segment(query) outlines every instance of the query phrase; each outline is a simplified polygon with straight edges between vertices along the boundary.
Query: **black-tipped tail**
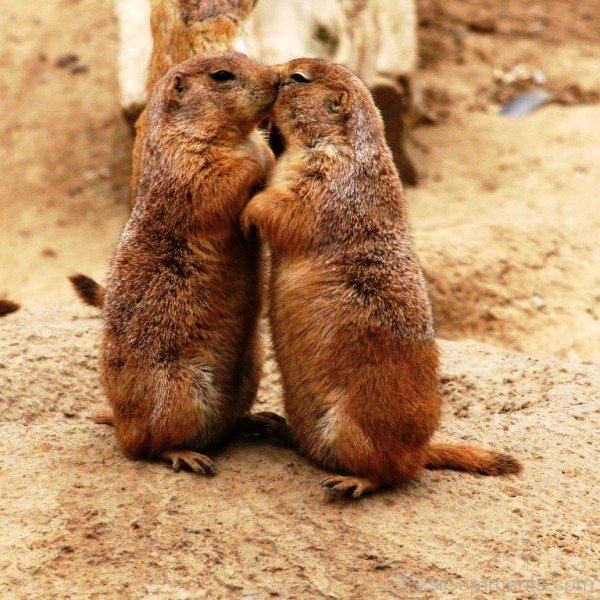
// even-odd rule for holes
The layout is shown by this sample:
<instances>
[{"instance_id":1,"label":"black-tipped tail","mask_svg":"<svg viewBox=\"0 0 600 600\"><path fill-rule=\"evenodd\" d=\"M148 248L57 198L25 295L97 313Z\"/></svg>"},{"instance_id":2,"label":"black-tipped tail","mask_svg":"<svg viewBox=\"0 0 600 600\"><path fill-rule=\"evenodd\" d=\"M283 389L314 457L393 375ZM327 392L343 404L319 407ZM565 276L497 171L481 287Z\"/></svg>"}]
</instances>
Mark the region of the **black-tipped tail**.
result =
<instances>
[{"instance_id":1,"label":"black-tipped tail","mask_svg":"<svg viewBox=\"0 0 600 600\"><path fill-rule=\"evenodd\" d=\"M103 308L104 302L105 291L104 287L99 284L88 276L81 274L77 274L69 277L75 291L78 296L84 303L97 308Z\"/></svg>"},{"instance_id":2,"label":"black-tipped tail","mask_svg":"<svg viewBox=\"0 0 600 600\"><path fill-rule=\"evenodd\" d=\"M22 307L17 303L10 300L0 299L0 317L8 315L17 311Z\"/></svg>"}]
</instances>

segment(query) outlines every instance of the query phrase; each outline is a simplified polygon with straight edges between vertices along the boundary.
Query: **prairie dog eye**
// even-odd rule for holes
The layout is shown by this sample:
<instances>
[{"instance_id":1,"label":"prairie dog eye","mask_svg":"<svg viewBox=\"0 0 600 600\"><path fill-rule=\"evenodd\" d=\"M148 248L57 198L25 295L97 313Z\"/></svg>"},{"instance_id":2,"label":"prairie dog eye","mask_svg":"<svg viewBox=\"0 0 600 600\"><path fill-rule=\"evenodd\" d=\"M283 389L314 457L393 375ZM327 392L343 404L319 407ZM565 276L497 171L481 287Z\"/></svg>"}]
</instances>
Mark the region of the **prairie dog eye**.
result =
<instances>
[{"instance_id":1,"label":"prairie dog eye","mask_svg":"<svg viewBox=\"0 0 600 600\"><path fill-rule=\"evenodd\" d=\"M298 72L294 72L291 76L292 80L298 83L310 83L312 80L308 78L305 74L299 71Z\"/></svg>"},{"instance_id":2,"label":"prairie dog eye","mask_svg":"<svg viewBox=\"0 0 600 600\"><path fill-rule=\"evenodd\" d=\"M235 79L235 75L229 71L223 70L219 70L209 75L215 81L219 82L223 82L230 81Z\"/></svg>"}]
</instances>

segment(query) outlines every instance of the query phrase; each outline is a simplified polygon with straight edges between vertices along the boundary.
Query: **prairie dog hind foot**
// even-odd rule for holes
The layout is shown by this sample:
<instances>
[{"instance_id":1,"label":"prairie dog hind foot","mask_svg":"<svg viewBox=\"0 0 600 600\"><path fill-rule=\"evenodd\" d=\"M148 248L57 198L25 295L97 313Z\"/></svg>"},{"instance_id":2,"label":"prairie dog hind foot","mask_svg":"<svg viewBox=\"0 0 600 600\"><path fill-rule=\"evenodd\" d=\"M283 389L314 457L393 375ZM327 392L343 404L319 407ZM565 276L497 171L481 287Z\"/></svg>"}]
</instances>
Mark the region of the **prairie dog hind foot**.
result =
<instances>
[{"instance_id":1,"label":"prairie dog hind foot","mask_svg":"<svg viewBox=\"0 0 600 600\"><path fill-rule=\"evenodd\" d=\"M171 462L172 467L174 472L179 472L183 468L194 472L212 476L216 475L216 469L212 460L208 457L195 451L183 450L169 450L160 454L159 458L167 462ZM114 415L111 408L100 410L93 418L94 423L102 425L114 426Z\"/></svg>"},{"instance_id":2,"label":"prairie dog hind foot","mask_svg":"<svg viewBox=\"0 0 600 600\"><path fill-rule=\"evenodd\" d=\"M321 481L320 485L336 495L349 495L353 498L357 499L364 495L372 493L378 490L381 486L380 482L372 478L340 475L336 475L325 478Z\"/></svg>"},{"instance_id":3,"label":"prairie dog hind foot","mask_svg":"<svg viewBox=\"0 0 600 600\"><path fill-rule=\"evenodd\" d=\"M194 472L212 476L216 475L216 468L212 460L205 455L192 451L179 449L166 451L160 454L159 458L167 462L171 462L173 471L177 473L183 468Z\"/></svg>"},{"instance_id":4,"label":"prairie dog hind foot","mask_svg":"<svg viewBox=\"0 0 600 600\"><path fill-rule=\"evenodd\" d=\"M235 433L247 437L253 437L263 439L267 439L275 444L287 447L295 447L295 445L291 431L285 419L276 413L267 411L259 413L247 414L240 418L235 429Z\"/></svg>"}]
</instances>

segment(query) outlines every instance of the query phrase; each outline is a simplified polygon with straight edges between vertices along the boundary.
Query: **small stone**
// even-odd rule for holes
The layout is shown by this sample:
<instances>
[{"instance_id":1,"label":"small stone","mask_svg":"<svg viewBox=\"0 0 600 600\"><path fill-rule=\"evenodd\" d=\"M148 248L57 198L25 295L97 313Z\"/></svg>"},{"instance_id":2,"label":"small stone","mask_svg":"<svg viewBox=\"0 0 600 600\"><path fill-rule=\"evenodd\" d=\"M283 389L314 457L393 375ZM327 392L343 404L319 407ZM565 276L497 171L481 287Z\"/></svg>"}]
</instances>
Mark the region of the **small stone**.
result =
<instances>
[{"instance_id":1,"label":"small stone","mask_svg":"<svg viewBox=\"0 0 600 600\"><path fill-rule=\"evenodd\" d=\"M70 66L79 61L79 56L71 53L66 54L62 55L56 60L56 66L60 68L65 68Z\"/></svg>"},{"instance_id":2,"label":"small stone","mask_svg":"<svg viewBox=\"0 0 600 600\"><path fill-rule=\"evenodd\" d=\"M482 17L482 18L474 20L468 23L468 29L473 32L485 34L495 33L497 29L496 21L492 18L488 17Z\"/></svg>"},{"instance_id":3,"label":"small stone","mask_svg":"<svg viewBox=\"0 0 600 600\"><path fill-rule=\"evenodd\" d=\"M89 71L89 67L87 65L83 64L77 64L70 69L70 73L74 75L76 74L85 73Z\"/></svg>"}]
</instances>

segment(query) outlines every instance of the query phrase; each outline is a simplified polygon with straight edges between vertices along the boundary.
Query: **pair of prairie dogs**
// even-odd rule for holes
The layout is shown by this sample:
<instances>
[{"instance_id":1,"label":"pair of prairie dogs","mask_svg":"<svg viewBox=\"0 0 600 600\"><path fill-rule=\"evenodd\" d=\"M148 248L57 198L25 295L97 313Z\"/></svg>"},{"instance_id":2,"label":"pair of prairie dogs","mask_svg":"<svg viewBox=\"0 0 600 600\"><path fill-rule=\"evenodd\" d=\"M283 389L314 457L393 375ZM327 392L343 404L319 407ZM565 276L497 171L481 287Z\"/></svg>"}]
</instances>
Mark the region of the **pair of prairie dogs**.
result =
<instances>
[{"instance_id":1,"label":"pair of prairie dogs","mask_svg":"<svg viewBox=\"0 0 600 600\"><path fill-rule=\"evenodd\" d=\"M213 461L198 452L238 430L269 433L289 440L320 466L337 474L323 480L323 486L355 497L417 477L423 468L447 467L493 475L519 472L520 464L511 456L464 446L430 444L439 421L438 356L429 301L408 226L401 184L384 138L383 123L366 86L346 68L323 61L302 59L268 70L237 52L196 56L170 70L155 88L148 107L148 128L142 152L137 201L116 250L106 292L91 282L83 297L104 307L105 324L101 363L103 383L113 413L105 419L114 424L120 444L129 455L161 458L206 473L214 473ZM270 246L269 315L276 355L282 373L287 424L274 414L249 415L260 377L261 350L257 327L261 303L260 238ZM256 126L269 115L283 137L286 148L277 163Z\"/></svg>"}]
</instances>

